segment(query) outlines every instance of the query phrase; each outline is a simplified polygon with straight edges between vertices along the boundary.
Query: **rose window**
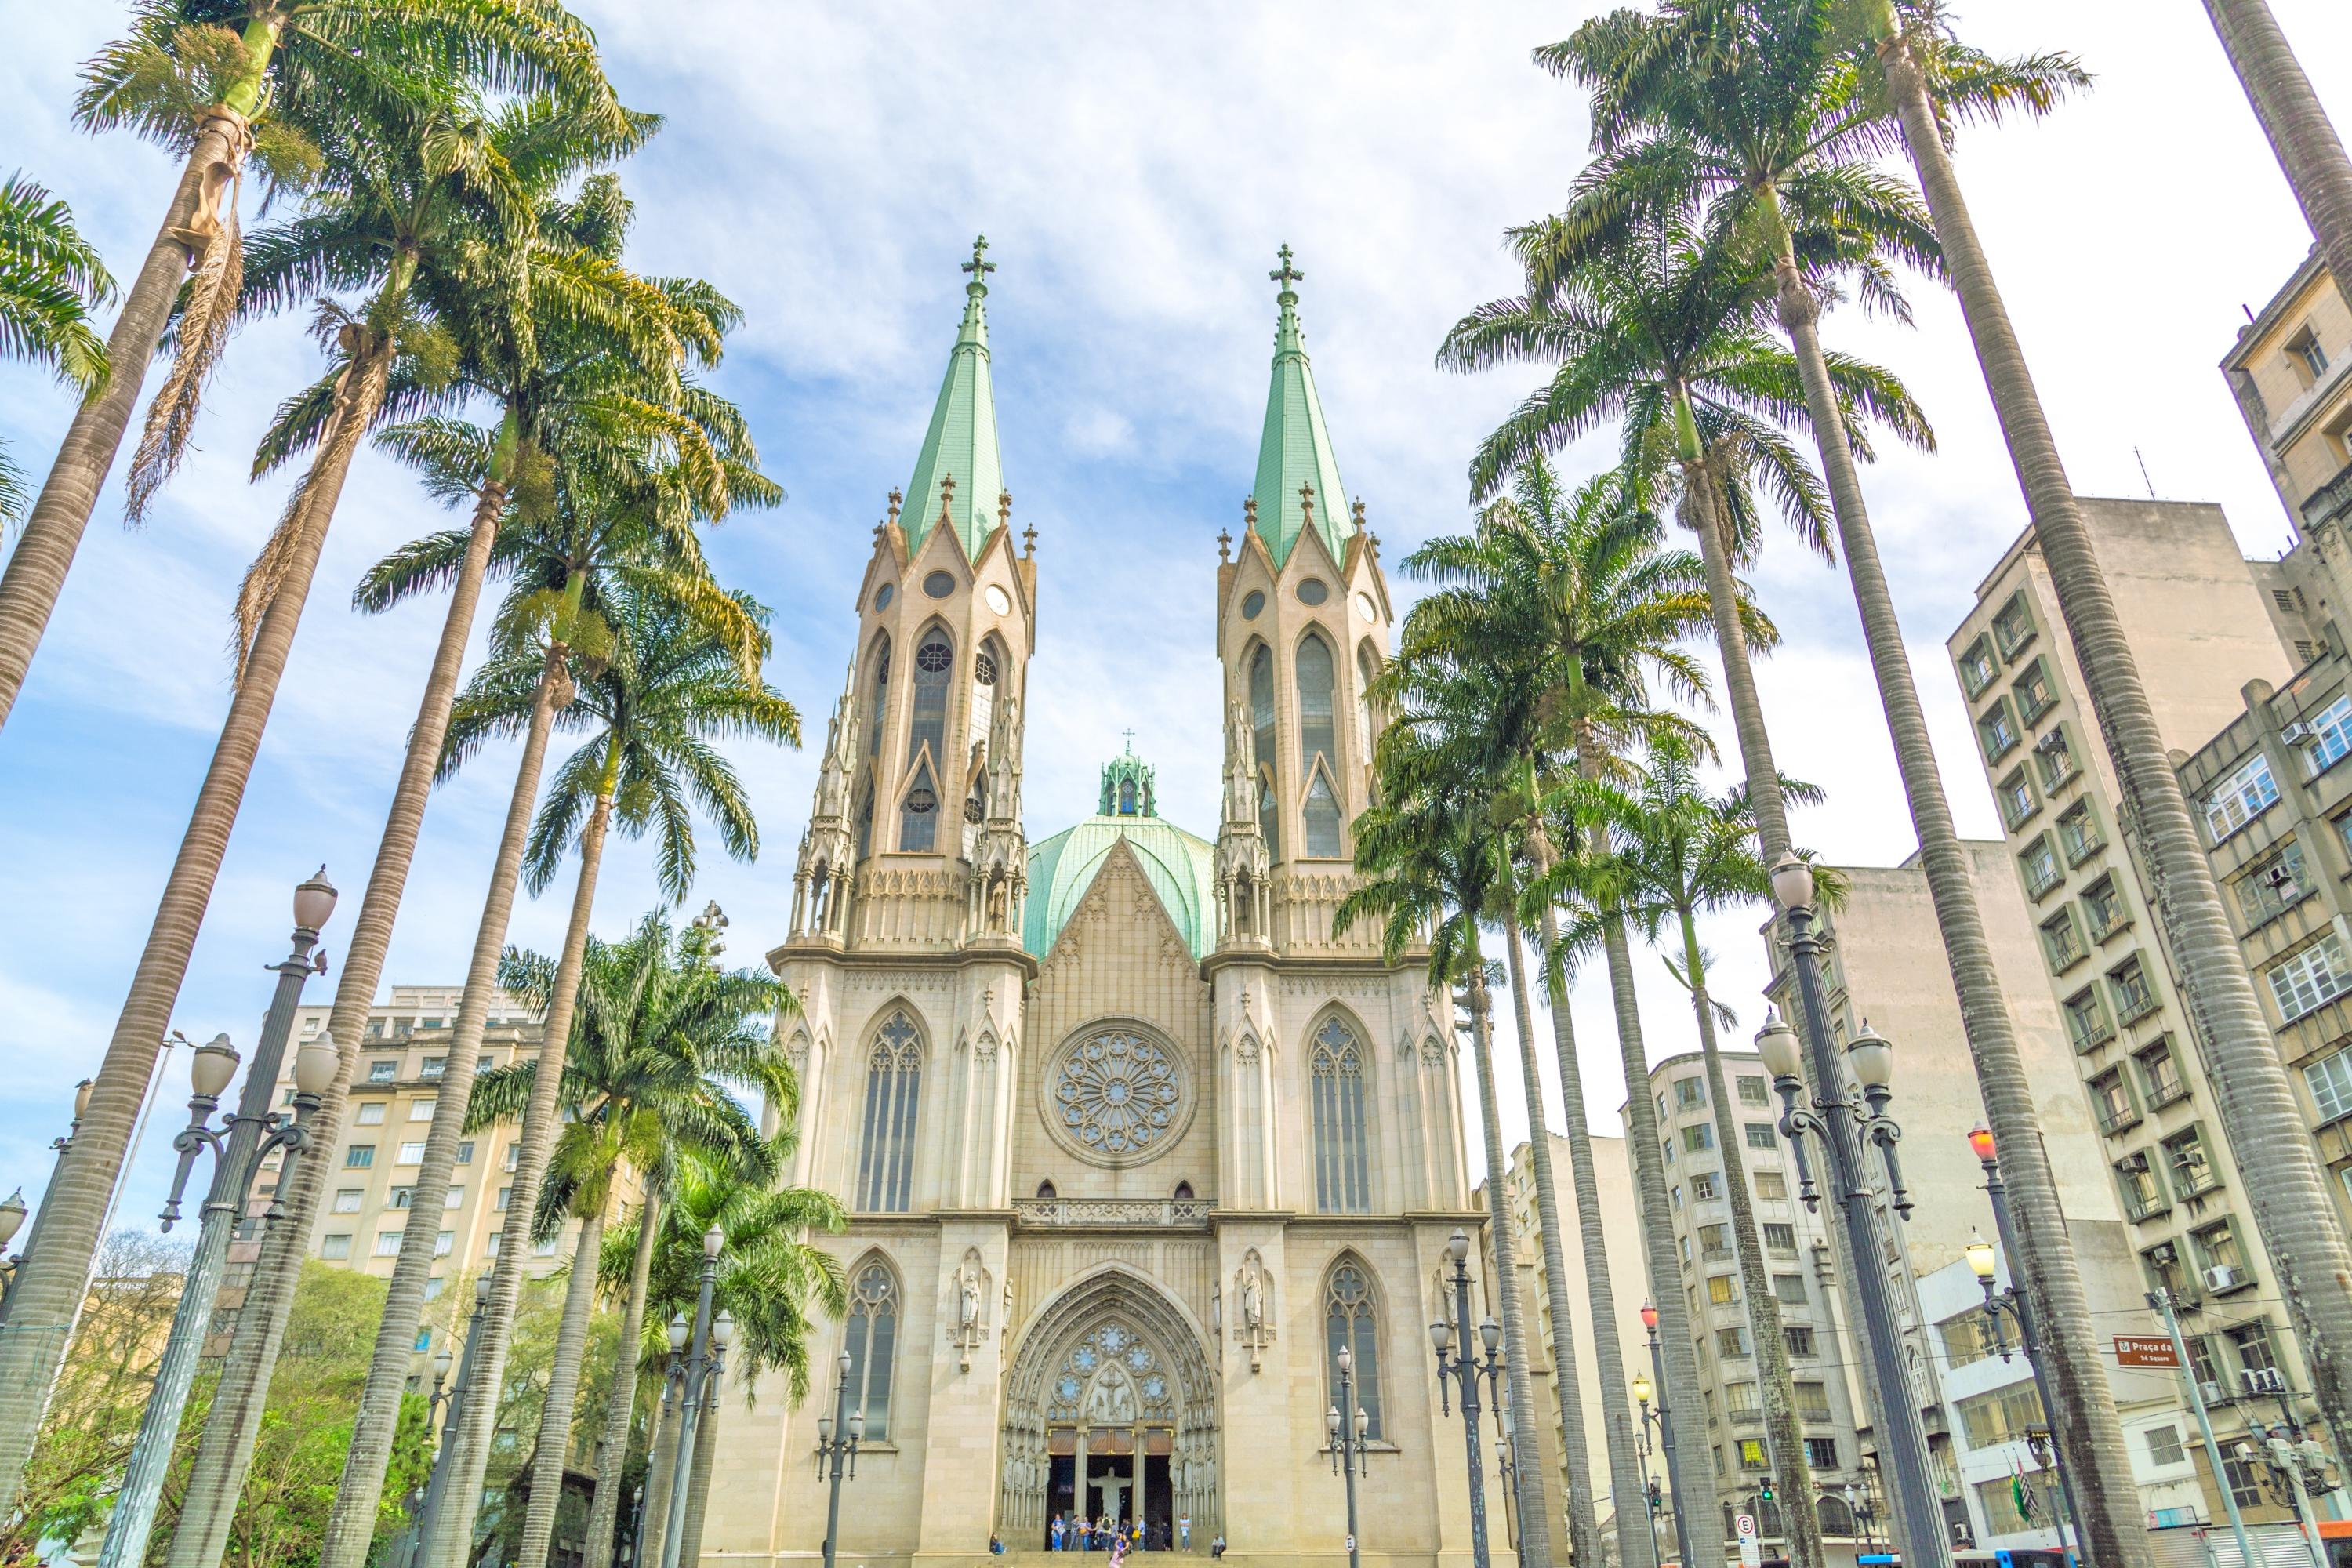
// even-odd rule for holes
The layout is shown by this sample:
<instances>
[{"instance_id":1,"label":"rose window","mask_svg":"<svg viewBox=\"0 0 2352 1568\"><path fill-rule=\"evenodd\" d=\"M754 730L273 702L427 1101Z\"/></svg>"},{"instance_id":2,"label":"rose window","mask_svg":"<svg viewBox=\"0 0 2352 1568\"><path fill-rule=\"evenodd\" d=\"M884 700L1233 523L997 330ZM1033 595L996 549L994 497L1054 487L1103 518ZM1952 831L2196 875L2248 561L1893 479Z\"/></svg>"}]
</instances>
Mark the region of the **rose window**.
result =
<instances>
[{"instance_id":1,"label":"rose window","mask_svg":"<svg viewBox=\"0 0 2352 1568\"><path fill-rule=\"evenodd\" d=\"M1063 1131L1088 1152L1119 1156L1152 1150L1167 1140L1177 1124L1181 1093L1179 1069L1171 1054L1164 1047L1129 1030L1109 1029L1079 1041L1063 1057L1055 1081L1055 1113Z\"/></svg>"}]
</instances>

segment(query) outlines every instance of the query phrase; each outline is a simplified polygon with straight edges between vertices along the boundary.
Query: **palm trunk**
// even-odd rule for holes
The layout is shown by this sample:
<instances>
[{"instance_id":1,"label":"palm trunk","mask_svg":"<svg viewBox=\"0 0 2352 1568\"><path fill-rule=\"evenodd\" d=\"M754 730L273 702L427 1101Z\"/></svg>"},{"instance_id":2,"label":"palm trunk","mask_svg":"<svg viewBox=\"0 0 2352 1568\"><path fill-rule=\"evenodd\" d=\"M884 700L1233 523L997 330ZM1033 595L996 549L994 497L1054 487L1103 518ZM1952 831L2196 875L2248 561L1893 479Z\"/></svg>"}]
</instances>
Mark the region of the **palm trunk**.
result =
<instances>
[{"instance_id":1,"label":"palm trunk","mask_svg":"<svg viewBox=\"0 0 2352 1568\"><path fill-rule=\"evenodd\" d=\"M1512 1470L1520 1525L1519 1561L1530 1568L1548 1568L1550 1559L1549 1520L1536 1477L1541 1467L1527 1461L1540 1454L1534 1427L1526 1339L1517 1296L1505 1179L1507 1170L1499 1122L1492 1056L1491 994L1475 952L1465 985L1474 1027L1474 1043L1487 1176L1486 1186L1496 1313L1500 1320L1513 1425L1512 1443L1518 1460ZM1474 1327L1467 1323L1457 1325L1462 1353L1472 1354Z\"/></svg>"},{"instance_id":2,"label":"palm trunk","mask_svg":"<svg viewBox=\"0 0 2352 1568\"><path fill-rule=\"evenodd\" d=\"M681 1422L679 1412L672 1407L672 1383L666 1377L655 1410L644 1500L639 1511L640 1522L632 1562L639 1568L660 1568L665 1541L670 1486L673 1478Z\"/></svg>"},{"instance_id":3,"label":"palm trunk","mask_svg":"<svg viewBox=\"0 0 2352 1568\"><path fill-rule=\"evenodd\" d=\"M2204 1055L2253 1220L2273 1258L2274 1280L2302 1336L2313 1394L2340 1453L2352 1450L2352 1249L2336 1218L2326 1181L2231 928L2130 648L2057 452L2033 384L1936 125L1923 75L1883 2L1874 16L1880 58L1991 396L2145 860L2189 1012L2208 1046ZM2000 1145L2003 1178L2032 1139Z\"/></svg>"},{"instance_id":4,"label":"palm trunk","mask_svg":"<svg viewBox=\"0 0 2352 1568\"><path fill-rule=\"evenodd\" d=\"M1647 1510L1622 1344L1616 1328L1616 1307L1580 1074L1566 986L1552 984L1549 1000L1567 1122L1571 1182L1574 1186L1611 1473L1612 1501L1618 1516L1620 1561L1638 1568L1660 1568L1651 1559L1653 1538L1647 1531L1629 1531L1626 1522L1628 1506ZM1547 902L1542 930L1547 952L1559 942L1557 909ZM1549 869L1549 847L1538 847L1539 867Z\"/></svg>"},{"instance_id":5,"label":"palm trunk","mask_svg":"<svg viewBox=\"0 0 2352 1568\"><path fill-rule=\"evenodd\" d=\"M1776 1477L1790 1561L1798 1568L1816 1568L1824 1559L1811 1471L1796 1415L1793 1378L1777 1294L1764 1260L1754 1216L1744 1159L1744 1133L1735 1120L1718 1043L1713 1007L1692 910L1679 910L1685 973L1689 977L1716 1133L1758 1373L1768 1445Z\"/></svg>"},{"instance_id":6,"label":"palm trunk","mask_svg":"<svg viewBox=\"0 0 2352 1568\"><path fill-rule=\"evenodd\" d=\"M81 1299L107 1213L289 655L333 510L354 451L383 395L390 358L389 343L376 337L361 348L340 379L331 423L286 525L283 574L257 622L243 670L79 1131L58 1164L54 1198L45 1199L38 1249L21 1266L10 1293L8 1331L0 1335L0 1518L7 1518Z\"/></svg>"},{"instance_id":7,"label":"palm trunk","mask_svg":"<svg viewBox=\"0 0 2352 1568\"><path fill-rule=\"evenodd\" d=\"M201 253L200 218L235 189L233 177L247 135L243 115L216 109L204 120L159 230L128 291L108 341L109 371L105 387L79 405L39 496L0 575L0 725L5 725L114 459L184 279ZM17 1463L0 1439L0 1517L10 1508ZM17 1413L14 1399L0 1403L0 1426L13 1426ZM0 1376L13 1389L19 1380Z\"/></svg>"},{"instance_id":8,"label":"palm trunk","mask_svg":"<svg viewBox=\"0 0 2352 1568\"><path fill-rule=\"evenodd\" d=\"M1983 1103L2008 1181L2019 1256L2010 1261L2042 1331L2045 1366L2057 1406L2049 1418L2068 1461L2084 1547L2095 1561L2137 1568L2146 1546L2145 1519L2080 1273L2061 1206L2008 1003L1992 961L1971 872L1953 823L1818 332L1818 304L1802 281L1778 213L1780 312L1801 370L1846 563L1957 995Z\"/></svg>"},{"instance_id":9,"label":"palm trunk","mask_svg":"<svg viewBox=\"0 0 2352 1568\"><path fill-rule=\"evenodd\" d=\"M2208 12L2345 300L2352 304L2352 162L2265 0L2205 0Z\"/></svg>"},{"instance_id":10,"label":"palm trunk","mask_svg":"<svg viewBox=\"0 0 2352 1568\"><path fill-rule=\"evenodd\" d=\"M1515 914L1505 921L1509 975L1520 1047L1520 1062L1530 1121L1529 1149L1552 1333L1551 1356L1560 1417L1570 1563L1581 1565L1600 1564L1603 1557L1591 1480L1589 1453L1568 1289L1558 1195L1553 1181L1549 1132L1542 1095L1519 926ZM1595 1335L1605 1331L1596 1323Z\"/></svg>"},{"instance_id":11,"label":"palm trunk","mask_svg":"<svg viewBox=\"0 0 2352 1568\"><path fill-rule=\"evenodd\" d=\"M617 735L611 743L597 800L580 837L581 863L566 936L551 993L545 1036L520 1136L518 1160L488 1303L478 1316L477 1331L484 1336L476 1360L478 1386L492 1390L501 1386L538 1198L560 1122L560 1085L584 959L584 950L620 761ZM478 1500L494 1423L495 1402L488 1399L467 1406L453 1454L449 1498ZM473 1509L460 1506L437 1524L442 1540L426 1559L426 1565L464 1563L472 1540Z\"/></svg>"},{"instance_id":12,"label":"palm trunk","mask_svg":"<svg viewBox=\"0 0 2352 1568\"><path fill-rule=\"evenodd\" d=\"M506 494L510 441L482 492L368 884L345 952L329 1029L338 1044L342 1068L310 1121L318 1148L330 1152L339 1145L345 1104L442 749L468 637ZM293 1181L278 1194L287 1212L269 1230L237 1318L236 1332L194 1463L185 1507L172 1538L168 1568L217 1568L257 1436L317 1209L332 1165L320 1158L299 1162Z\"/></svg>"},{"instance_id":13,"label":"palm trunk","mask_svg":"<svg viewBox=\"0 0 2352 1568\"><path fill-rule=\"evenodd\" d=\"M598 1458L597 1481L586 1536L583 1568L610 1568L639 1376L638 1354L650 1272L662 1205L656 1173L646 1173L647 1193L638 1215L638 1235L612 1382L608 1394L605 1425Z\"/></svg>"},{"instance_id":14,"label":"palm trunk","mask_svg":"<svg viewBox=\"0 0 2352 1568\"><path fill-rule=\"evenodd\" d=\"M713 1378L698 1424L696 1446L690 1467L688 1498L678 1558L679 1568L698 1568L717 1442L717 1425L720 1410L723 1378Z\"/></svg>"},{"instance_id":15,"label":"palm trunk","mask_svg":"<svg viewBox=\"0 0 2352 1568\"><path fill-rule=\"evenodd\" d=\"M437 1237L437 1224L465 1121L488 1012L497 994L496 973L510 916L560 689L566 679L560 649L551 650L538 687L449 1051L412 1199L411 1227L404 1232L339 1486L320 1546L320 1568L364 1568L373 1533ZM496 1409L497 1384L479 1376L478 1356L467 1408ZM443 1511L470 1513L472 1494L445 1485ZM497 1173L485 1160L480 1180L495 1181ZM429 1215L427 1225L414 1224L420 1208Z\"/></svg>"},{"instance_id":16,"label":"palm trunk","mask_svg":"<svg viewBox=\"0 0 2352 1568\"><path fill-rule=\"evenodd\" d=\"M583 1357L595 1294L595 1279L604 1228L604 1205L600 1202L583 1216L543 1405L530 1482L530 1500L515 1560L518 1568L545 1568L561 1499Z\"/></svg>"}]
</instances>

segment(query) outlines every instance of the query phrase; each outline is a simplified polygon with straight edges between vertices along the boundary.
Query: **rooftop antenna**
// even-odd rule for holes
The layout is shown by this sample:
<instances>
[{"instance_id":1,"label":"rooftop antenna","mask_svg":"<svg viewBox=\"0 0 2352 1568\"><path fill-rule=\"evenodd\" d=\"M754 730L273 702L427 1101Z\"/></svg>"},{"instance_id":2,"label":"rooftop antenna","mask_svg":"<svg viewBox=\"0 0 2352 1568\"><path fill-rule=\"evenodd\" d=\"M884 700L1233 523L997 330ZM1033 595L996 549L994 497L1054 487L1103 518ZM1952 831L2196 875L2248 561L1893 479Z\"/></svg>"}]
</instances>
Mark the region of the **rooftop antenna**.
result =
<instances>
[{"instance_id":1,"label":"rooftop antenna","mask_svg":"<svg viewBox=\"0 0 2352 1568\"><path fill-rule=\"evenodd\" d=\"M2140 448L2136 445L2133 451L2142 471L2144 482L2147 489L2149 500L2154 500L2158 498Z\"/></svg>"}]
</instances>

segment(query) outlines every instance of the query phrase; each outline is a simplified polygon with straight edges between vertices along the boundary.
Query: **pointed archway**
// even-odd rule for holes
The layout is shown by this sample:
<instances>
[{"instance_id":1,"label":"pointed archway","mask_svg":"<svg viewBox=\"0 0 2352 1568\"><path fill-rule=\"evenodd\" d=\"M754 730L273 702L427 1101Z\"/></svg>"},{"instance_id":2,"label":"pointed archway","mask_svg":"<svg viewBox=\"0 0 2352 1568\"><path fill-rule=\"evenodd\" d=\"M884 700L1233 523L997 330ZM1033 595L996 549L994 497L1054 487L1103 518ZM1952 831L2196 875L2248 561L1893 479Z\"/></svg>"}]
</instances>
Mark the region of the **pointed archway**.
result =
<instances>
[{"instance_id":1,"label":"pointed archway","mask_svg":"<svg viewBox=\"0 0 2352 1568\"><path fill-rule=\"evenodd\" d=\"M1220 1510L1215 1454L1216 1405L1214 1377L1198 1330L1187 1315L1150 1279L1113 1264L1066 1289L1042 1310L1022 1337L1006 1389L998 1531L1010 1544L1045 1544L1052 1519L1110 1515L1171 1538L1179 1520L1189 1519L1202 1536L1213 1531Z\"/></svg>"}]
</instances>

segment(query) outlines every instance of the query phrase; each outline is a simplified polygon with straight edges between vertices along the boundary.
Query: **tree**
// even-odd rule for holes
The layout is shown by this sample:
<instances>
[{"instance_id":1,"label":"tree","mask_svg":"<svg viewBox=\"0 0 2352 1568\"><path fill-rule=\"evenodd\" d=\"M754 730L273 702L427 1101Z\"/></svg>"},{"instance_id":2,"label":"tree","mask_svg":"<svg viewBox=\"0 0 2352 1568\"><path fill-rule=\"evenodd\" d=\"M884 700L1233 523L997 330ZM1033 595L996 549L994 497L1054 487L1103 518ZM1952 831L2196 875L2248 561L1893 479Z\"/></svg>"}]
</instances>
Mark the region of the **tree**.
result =
<instances>
[{"instance_id":1,"label":"tree","mask_svg":"<svg viewBox=\"0 0 2352 1568\"><path fill-rule=\"evenodd\" d=\"M2239 1158L2248 1205L2274 1264L2273 1273L2305 1348L2314 1396L2340 1453L2352 1450L2352 1247L2334 1215L2326 1184L2192 818L1997 282L1975 229L1949 154L1950 118L1937 99L1937 60L1954 43L1935 5L1912 0L1843 0L1858 15L1924 194L2032 521L2136 835L2189 1013L2199 1020L2222 1125ZM1998 1143L2005 1180L2018 1140ZM2126 1544L2125 1563L2137 1563L2145 1542Z\"/></svg>"},{"instance_id":2,"label":"tree","mask_svg":"<svg viewBox=\"0 0 2352 1568\"><path fill-rule=\"evenodd\" d=\"M552 0L139 0L127 32L86 64L75 117L85 131L131 130L183 159L178 184L107 341L108 383L79 409L0 582L0 726L5 723L175 306L184 319L163 407L184 419L223 341L242 261L236 207L247 159L276 192L299 190L321 174L327 163L316 141L320 128L343 124L404 95L413 82L474 80L497 92L552 92L574 107L622 118L597 60L592 33ZM0 1511L18 1462L12 1446L30 1436L14 1404L0 1405ZM86 1273L89 1242L76 1261Z\"/></svg>"},{"instance_id":3,"label":"tree","mask_svg":"<svg viewBox=\"0 0 2352 1568\"><path fill-rule=\"evenodd\" d=\"M422 256L416 290L457 352L456 374L436 394L413 385L394 387L386 403L403 412L471 396L491 397L505 412L487 441L468 440L431 414L378 431L377 441L415 462L428 449L427 484L446 500L470 500L474 514L445 574L451 597L364 894L349 933L329 1028L343 1054L342 1071L313 1117L324 1143L335 1140L416 843L478 602L501 522L527 499L514 496L516 471L543 468L543 451L574 409L625 404L667 426L681 363L712 361L724 323L677 307L670 290L634 276L617 263L625 205L611 175L592 175L574 200L539 201L527 224L495 223L463 246ZM223 1549L228 1511L242 1487L293 1289L328 1173L321 1164L304 1164L282 1198L287 1215L265 1242L197 1459L197 1510L174 1538L171 1568L213 1568ZM542 101L509 106L498 138L521 187L535 194L573 174L587 153L559 110ZM295 397L263 442L264 461L281 461L316 437L316 399ZM394 1300L426 1287L395 1273ZM378 1438L390 1430L387 1405L366 1429ZM362 590L361 608L383 609Z\"/></svg>"},{"instance_id":4,"label":"tree","mask_svg":"<svg viewBox=\"0 0 2352 1568\"><path fill-rule=\"evenodd\" d=\"M795 1006L788 987L763 972L716 972L698 929L678 936L661 910L646 914L628 941L609 945L590 938L583 961L580 997L558 1097L565 1113L539 1202L539 1235L554 1235L567 1214L581 1220L560 1335L547 1386L527 1516L513 1561L523 1568L543 1568L551 1540L605 1226L618 1173L634 1172L644 1185L646 1205L657 1213L661 1188L681 1150L738 1172L747 1181L773 1180L777 1164L757 1125L724 1083L757 1091L770 1106L796 1101L797 1079L763 1024ZM486 1073L475 1082L467 1130L519 1117L532 1097L539 1064L524 1060ZM550 1011L557 962L535 953L510 950L500 967L500 987L542 1016ZM607 1420L625 1444L635 1378L614 1381ZM642 1328L643 1289L634 1274L621 1342L633 1345ZM617 1489L618 1451L600 1459L600 1506Z\"/></svg>"},{"instance_id":5,"label":"tree","mask_svg":"<svg viewBox=\"0 0 2352 1568\"><path fill-rule=\"evenodd\" d=\"M1839 535L1990 1122L2000 1142L2015 1145L2021 1208L2019 1272L2041 1321L2052 1323L2049 1372L2064 1394L2055 1423L2071 1458L2095 1552L2144 1533L2137 1494L2047 1160L2006 996L1993 968L1970 869L1951 817L1819 332L1822 305L1837 298L1828 264L1859 270L1865 296L1901 309L1878 270L1895 261L1940 274L1941 256L1916 197L1870 165L1892 136L1883 102L1865 92L1829 8L1813 0L1669 1L1656 16L1625 11L1586 24L1566 43L1538 52L1542 62L1596 89L1598 155L1559 237L1566 249L1609 228L1613 214L1646 205L1703 202L1710 231L1760 234L1773 274L1777 313L1796 357ZM2087 79L2070 58L1996 61L1954 47L1938 60L1943 98L1959 111L1991 119L2014 107L2039 114ZM1763 821L1782 819L1774 778L1753 773ZM1765 831L1766 861L1788 852L1786 832Z\"/></svg>"},{"instance_id":6,"label":"tree","mask_svg":"<svg viewBox=\"0 0 2352 1568\"><path fill-rule=\"evenodd\" d=\"M79 235L67 205L19 173L0 185L0 356L29 362L51 370L87 397L103 390L107 377L106 346L88 323L90 310L115 298L115 287L96 249ZM21 472L0 444L0 529L22 522L27 502Z\"/></svg>"},{"instance_id":7,"label":"tree","mask_svg":"<svg viewBox=\"0 0 2352 1568\"><path fill-rule=\"evenodd\" d=\"M839 1259L805 1239L813 1231L836 1235L846 1228L847 1215L836 1197L812 1188L775 1188L770 1180L751 1180L688 1152L677 1161L653 1251L635 1365L640 1374L658 1377L667 1353L668 1324L681 1314L691 1320L698 1304L705 1234L715 1226L722 1236L712 1307L733 1314L735 1329L727 1371L750 1394L755 1380L773 1370L784 1373L788 1396L797 1405L810 1387L809 1338L815 1312L838 1321L847 1310L846 1286ZM666 1407L656 1411L636 1563L660 1562L678 1426ZM608 1237L603 1264L608 1282L633 1266L642 1233L635 1226ZM771 1142L778 1168L789 1156L793 1134L786 1131ZM690 1493L689 1518L698 1520L702 1510ZM716 1421L705 1418L701 1427L716 1439Z\"/></svg>"},{"instance_id":8,"label":"tree","mask_svg":"<svg viewBox=\"0 0 2352 1568\"><path fill-rule=\"evenodd\" d=\"M656 876L665 892L681 900L691 885L696 860L692 817L697 807L711 818L728 852L746 862L757 857L758 831L738 775L708 742L724 735L797 744L798 713L756 671L767 651L766 610L744 595L724 596L758 637L748 673L734 644L667 595L625 586L604 606L611 640L605 660L581 683L561 722L594 733L555 773L526 851L525 878L535 891L551 883L576 834L580 863L566 939L548 991L547 1041L523 1118L505 1236L488 1303L478 1318L477 1376L494 1387L502 1374L506 1331L519 1268L555 1138L561 1077L605 839L614 826L630 838L655 832ZM541 660L527 645L489 659L459 701L447 745L460 757L491 734L530 722L539 705ZM467 1411L451 1458L451 1496L476 1496L489 1434L487 1407ZM445 1525L445 1542L462 1542L463 1521Z\"/></svg>"},{"instance_id":9,"label":"tree","mask_svg":"<svg viewBox=\"0 0 2352 1568\"><path fill-rule=\"evenodd\" d=\"M1500 913L1512 888L1510 834L1494 822L1489 802L1497 780L1480 744L1454 721L1497 695L1477 668L1461 667L1442 655L1381 673L1382 692L1402 707L1375 744L1375 764L1380 781L1376 802L1354 822L1354 866L1361 879L1334 911L1335 938L1363 919L1380 921L1384 959L1393 963L1425 942L1429 981L1451 998L1457 985L1471 1023L1485 1149L1494 1292L1510 1389L1515 1453L1538 1454L1527 1336L1511 1255L1512 1237L1504 1178L1507 1169L1494 1083L1491 989L1479 928ZM1522 1562L1549 1561L1549 1516L1536 1464L1515 1466ZM1462 1353L1472 1354L1470 1324L1456 1324Z\"/></svg>"},{"instance_id":10,"label":"tree","mask_svg":"<svg viewBox=\"0 0 2352 1568\"><path fill-rule=\"evenodd\" d=\"M2352 303L2352 162L2266 0L2206 0L2206 8L2234 69L2344 298Z\"/></svg>"}]
</instances>

